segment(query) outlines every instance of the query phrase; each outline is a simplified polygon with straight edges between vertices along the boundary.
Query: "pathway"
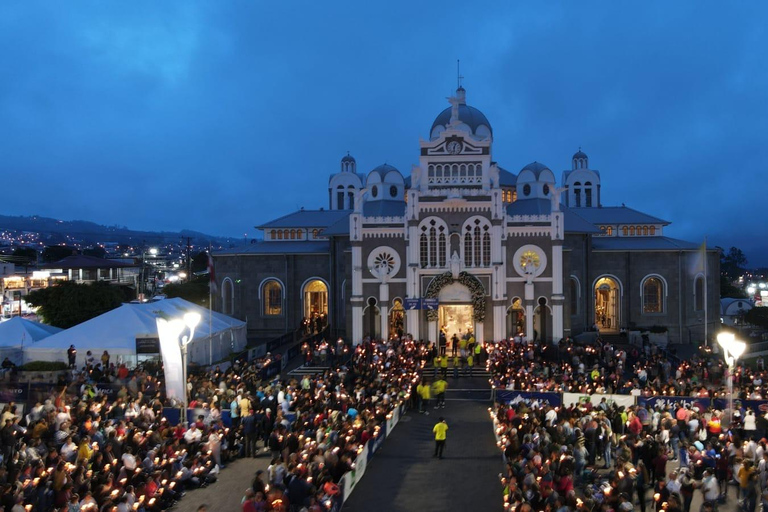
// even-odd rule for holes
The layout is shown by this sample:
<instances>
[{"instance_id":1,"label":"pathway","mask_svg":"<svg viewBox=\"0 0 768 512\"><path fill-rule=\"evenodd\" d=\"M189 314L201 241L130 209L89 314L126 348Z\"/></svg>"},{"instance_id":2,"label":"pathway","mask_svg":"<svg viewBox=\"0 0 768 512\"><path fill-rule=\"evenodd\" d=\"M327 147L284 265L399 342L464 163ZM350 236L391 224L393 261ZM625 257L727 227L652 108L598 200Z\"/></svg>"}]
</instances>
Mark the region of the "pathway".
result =
<instances>
[{"instance_id":1,"label":"pathway","mask_svg":"<svg viewBox=\"0 0 768 512\"><path fill-rule=\"evenodd\" d=\"M367 467L365 475L343 507L343 512L402 512L434 510L479 510L491 512L503 510L502 491L497 475L503 470L501 455L496 445L488 412L489 402L462 398L466 392L457 391L447 395L446 409L430 409L430 415L422 415L415 411L408 411ZM433 458L434 442L432 428L442 414L449 426L444 460ZM456 388L488 388L487 379L462 379L456 384L449 378L449 384Z\"/></svg>"}]
</instances>

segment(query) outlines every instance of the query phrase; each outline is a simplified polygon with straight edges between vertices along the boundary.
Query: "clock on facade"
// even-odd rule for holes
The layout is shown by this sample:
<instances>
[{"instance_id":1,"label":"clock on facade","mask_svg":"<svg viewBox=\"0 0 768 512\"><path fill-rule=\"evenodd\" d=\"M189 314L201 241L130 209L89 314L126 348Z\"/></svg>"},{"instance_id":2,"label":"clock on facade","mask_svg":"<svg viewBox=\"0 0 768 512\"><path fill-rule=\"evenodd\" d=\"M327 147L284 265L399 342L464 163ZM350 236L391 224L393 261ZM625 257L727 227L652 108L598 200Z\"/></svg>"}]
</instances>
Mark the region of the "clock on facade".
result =
<instances>
[{"instance_id":1,"label":"clock on facade","mask_svg":"<svg viewBox=\"0 0 768 512\"><path fill-rule=\"evenodd\" d=\"M456 141L451 141L446 145L446 149L448 153L453 154L458 154L460 153L462 148L462 144L460 142Z\"/></svg>"}]
</instances>

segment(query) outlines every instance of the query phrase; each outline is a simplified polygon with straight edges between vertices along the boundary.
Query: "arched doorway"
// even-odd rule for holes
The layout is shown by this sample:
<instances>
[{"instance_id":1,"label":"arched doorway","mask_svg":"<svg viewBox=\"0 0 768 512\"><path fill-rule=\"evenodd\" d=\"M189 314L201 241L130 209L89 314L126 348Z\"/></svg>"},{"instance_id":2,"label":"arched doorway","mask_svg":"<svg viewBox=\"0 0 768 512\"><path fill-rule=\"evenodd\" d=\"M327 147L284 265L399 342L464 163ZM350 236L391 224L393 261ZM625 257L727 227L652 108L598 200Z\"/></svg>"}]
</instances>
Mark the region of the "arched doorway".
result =
<instances>
[{"instance_id":1,"label":"arched doorway","mask_svg":"<svg viewBox=\"0 0 768 512\"><path fill-rule=\"evenodd\" d=\"M553 341L551 340L552 332L552 315L548 305L547 304L547 298L541 297L538 301L538 305L534 311L534 339L546 342Z\"/></svg>"},{"instance_id":2,"label":"arched doorway","mask_svg":"<svg viewBox=\"0 0 768 512\"><path fill-rule=\"evenodd\" d=\"M511 306L507 309L506 322L506 335L508 339L516 336L525 334L525 311L522 305L521 299L518 297L514 297Z\"/></svg>"},{"instance_id":3,"label":"arched doorway","mask_svg":"<svg viewBox=\"0 0 768 512\"><path fill-rule=\"evenodd\" d=\"M389 338L402 336L404 332L405 312L401 298L395 298L389 316Z\"/></svg>"},{"instance_id":4,"label":"arched doorway","mask_svg":"<svg viewBox=\"0 0 768 512\"><path fill-rule=\"evenodd\" d=\"M314 279L305 283L303 291L304 309L304 316L312 322L318 332L327 325L328 303L328 289L326 284L320 279Z\"/></svg>"},{"instance_id":5,"label":"arched doorway","mask_svg":"<svg viewBox=\"0 0 768 512\"><path fill-rule=\"evenodd\" d=\"M620 321L619 315L620 309L620 287L618 281L611 277L602 277L596 281L594 290L595 300L595 313L594 322L601 331L614 331L618 332Z\"/></svg>"},{"instance_id":6,"label":"arched doorway","mask_svg":"<svg viewBox=\"0 0 768 512\"><path fill-rule=\"evenodd\" d=\"M466 337L474 331L474 313L472 303L472 295L468 287L458 282L454 282L441 288L438 295L439 307L439 329L445 333L447 340L451 340L454 335L458 338Z\"/></svg>"},{"instance_id":7,"label":"arched doorway","mask_svg":"<svg viewBox=\"0 0 768 512\"><path fill-rule=\"evenodd\" d=\"M373 339L380 339L380 320L379 322L380 313L379 309L376 305L378 301L372 297L367 300L367 305L363 312L363 330L364 336Z\"/></svg>"}]
</instances>

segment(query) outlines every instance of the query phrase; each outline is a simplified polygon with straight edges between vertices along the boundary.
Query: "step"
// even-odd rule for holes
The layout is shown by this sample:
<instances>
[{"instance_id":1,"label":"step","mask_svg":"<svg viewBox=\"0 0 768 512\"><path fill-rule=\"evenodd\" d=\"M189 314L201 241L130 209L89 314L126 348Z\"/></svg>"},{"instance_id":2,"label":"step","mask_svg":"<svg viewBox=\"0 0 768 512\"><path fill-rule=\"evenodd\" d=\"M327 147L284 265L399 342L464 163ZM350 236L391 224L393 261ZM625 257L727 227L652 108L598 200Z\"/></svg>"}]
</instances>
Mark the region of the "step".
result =
<instances>
[{"instance_id":1,"label":"step","mask_svg":"<svg viewBox=\"0 0 768 512\"><path fill-rule=\"evenodd\" d=\"M311 366L307 367L303 365L287 373L292 376L314 375L321 374L330 369L330 367L324 366Z\"/></svg>"}]
</instances>

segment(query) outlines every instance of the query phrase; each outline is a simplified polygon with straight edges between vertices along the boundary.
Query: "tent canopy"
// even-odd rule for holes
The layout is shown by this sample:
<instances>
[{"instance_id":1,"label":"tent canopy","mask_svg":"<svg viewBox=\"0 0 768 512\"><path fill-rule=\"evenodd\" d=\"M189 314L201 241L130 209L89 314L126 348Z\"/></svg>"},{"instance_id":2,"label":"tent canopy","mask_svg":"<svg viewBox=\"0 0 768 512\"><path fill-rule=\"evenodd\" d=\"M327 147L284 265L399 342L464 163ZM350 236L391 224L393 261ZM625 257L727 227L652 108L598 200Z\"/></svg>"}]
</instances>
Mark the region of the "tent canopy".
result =
<instances>
[{"instance_id":1,"label":"tent canopy","mask_svg":"<svg viewBox=\"0 0 768 512\"><path fill-rule=\"evenodd\" d=\"M4 360L7 356L15 365L20 365L24 362L22 350L24 346L29 346L33 343L48 337L54 334L62 331L62 329L25 319L21 317L15 317L7 321L0 323L0 361Z\"/></svg>"},{"instance_id":2,"label":"tent canopy","mask_svg":"<svg viewBox=\"0 0 768 512\"><path fill-rule=\"evenodd\" d=\"M156 338L158 334L156 321L158 317L167 318L181 318L185 313L196 312L201 315L201 321L189 346L189 362L206 363L226 357L231 351L243 349L246 343L246 323L216 312L209 314L209 310L180 298L173 298L150 303L134 304L125 304L113 310L24 348L25 360L60 361L67 362L67 349L73 344L77 350L77 366L83 365L88 350L99 363L104 349L109 352L112 362L123 362L130 366L137 364L136 338Z\"/></svg>"},{"instance_id":3,"label":"tent canopy","mask_svg":"<svg viewBox=\"0 0 768 512\"><path fill-rule=\"evenodd\" d=\"M21 347L22 344L30 344L62 331L62 329L37 322L34 322L17 316L7 321L0 323L0 347Z\"/></svg>"}]
</instances>

